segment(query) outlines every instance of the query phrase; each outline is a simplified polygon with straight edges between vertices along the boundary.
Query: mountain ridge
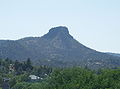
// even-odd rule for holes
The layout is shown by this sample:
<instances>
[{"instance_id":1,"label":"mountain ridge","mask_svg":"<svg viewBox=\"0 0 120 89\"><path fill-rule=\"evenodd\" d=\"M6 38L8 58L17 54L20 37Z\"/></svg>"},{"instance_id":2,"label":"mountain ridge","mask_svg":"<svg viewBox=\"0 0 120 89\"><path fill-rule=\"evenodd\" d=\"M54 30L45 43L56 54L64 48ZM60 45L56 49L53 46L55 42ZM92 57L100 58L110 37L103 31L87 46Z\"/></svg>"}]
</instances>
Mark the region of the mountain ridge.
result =
<instances>
[{"instance_id":1,"label":"mountain ridge","mask_svg":"<svg viewBox=\"0 0 120 89\"><path fill-rule=\"evenodd\" d=\"M98 67L96 68L109 67L118 67L120 63L120 57L109 55L106 53L99 52L90 48L87 47L80 43L71 36L67 27L59 26L60 27L55 27L50 29L48 33L40 37L30 37L24 38L17 40L0 40L0 58L7 58L7 57L11 59L24 61L25 60L28 58L31 58L34 63L40 65L38 64L53 66L58 66L62 67L67 66L87 66L91 68Z\"/></svg>"}]
</instances>

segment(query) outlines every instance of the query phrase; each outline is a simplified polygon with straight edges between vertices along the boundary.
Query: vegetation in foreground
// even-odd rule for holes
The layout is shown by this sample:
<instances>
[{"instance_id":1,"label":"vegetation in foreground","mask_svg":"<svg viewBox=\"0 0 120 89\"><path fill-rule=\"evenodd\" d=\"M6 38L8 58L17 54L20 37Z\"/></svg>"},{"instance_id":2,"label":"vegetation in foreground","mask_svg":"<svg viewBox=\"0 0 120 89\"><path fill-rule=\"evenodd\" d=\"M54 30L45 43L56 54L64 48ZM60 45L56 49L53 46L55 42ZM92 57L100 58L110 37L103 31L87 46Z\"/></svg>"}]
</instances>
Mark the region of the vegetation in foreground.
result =
<instances>
[{"instance_id":1,"label":"vegetation in foreground","mask_svg":"<svg viewBox=\"0 0 120 89\"><path fill-rule=\"evenodd\" d=\"M90 70L86 68L83 69L83 68L76 67L72 68L67 68L61 69L59 68L55 69L44 66L32 66L30 59L29 59L26 61L21 63L21 62L16 61L14 62L8 59L4 60L0 60L0 86L2 86L3 80L3 78L7 78L11 79L7 82L9 83L11 88L14 89L120 89L120 69L106 69L95 71ZM36 81L31 81L31 78L30 80L29 75L35 75L40 77L41 78ZM12 65L13 65L13 70L9 67Z\"/></svg>"}]
</instances>

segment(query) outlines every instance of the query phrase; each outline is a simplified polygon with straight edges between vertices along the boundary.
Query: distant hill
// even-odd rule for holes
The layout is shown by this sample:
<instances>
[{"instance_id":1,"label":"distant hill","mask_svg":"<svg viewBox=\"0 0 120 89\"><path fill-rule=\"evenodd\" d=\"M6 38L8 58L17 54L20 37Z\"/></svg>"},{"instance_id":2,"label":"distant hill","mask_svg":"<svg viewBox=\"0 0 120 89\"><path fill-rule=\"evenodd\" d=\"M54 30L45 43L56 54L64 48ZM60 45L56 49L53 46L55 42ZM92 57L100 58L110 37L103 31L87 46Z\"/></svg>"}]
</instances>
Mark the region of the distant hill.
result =
<instances>
[{"instance_id":1,"label":"distant hill","mask_svg":"<svg viewBox=\"0 0 120 89\"><path fill-rule=\"evenodd\" d=\"M108 54L115 56L120 57L120 54L118 53L109 53L108 51Z\"/></svg>"},{"instance_id":2,"label":"distant hill","mask_svg":"<svg viewBox=\"0 0 120 89\"><path fill-rule=\"evenodd\" d=\"M7 57L14 60L20 60L22 61L28 59L26 58L31 58L31 59L35 65L36 64L39 65L39 64L51 66L60 67L64 67L79 66L93 68L93 69L100 68L112 68L120 66L120 57L116 56L110 55L107 53L102 53L87 47L80 43L76 40L70 35L67 27L63 27L61 26L59 27L51 28L48 33L41 37L28 37L21 39L13 41L14 40L0 40L0 58L7 58Z\"/></svg>"}]
</instances>

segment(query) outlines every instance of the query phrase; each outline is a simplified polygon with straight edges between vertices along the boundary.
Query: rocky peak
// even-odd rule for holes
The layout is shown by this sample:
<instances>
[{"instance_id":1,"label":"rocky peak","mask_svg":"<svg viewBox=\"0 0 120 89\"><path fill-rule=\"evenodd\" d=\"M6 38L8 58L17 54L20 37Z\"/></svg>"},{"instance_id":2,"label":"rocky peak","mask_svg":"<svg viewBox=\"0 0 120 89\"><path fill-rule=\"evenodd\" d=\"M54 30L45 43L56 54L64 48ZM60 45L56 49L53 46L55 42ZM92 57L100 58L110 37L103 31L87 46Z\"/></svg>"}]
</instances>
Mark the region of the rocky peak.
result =
<instances>
[{"instance_id":1,"label":"rocky peak","mask_svg":"<svg viewBox=\"0 0 120 89\"><path fill-rule=\"evenodd\" d=\"M68 28L63 26L61 26L57 27L51 28L47 34L43 36L44 38L51 39L57 36L61 37L65 37L69 38L67 37L73 38L69 33Z\"/></svg>"},{"instance_id":2,"label":"rocky peak","mask_svg":"<svg viewBox=\"0 0 120 89\"><path fill-rule=\"evenodd\" d=\"M55 33L60 33L69 34L68 28L67 27L59 26L60 27L55 27L50 29L49 32L50 33L57 34Z\"/></svg>"}]
</instances>

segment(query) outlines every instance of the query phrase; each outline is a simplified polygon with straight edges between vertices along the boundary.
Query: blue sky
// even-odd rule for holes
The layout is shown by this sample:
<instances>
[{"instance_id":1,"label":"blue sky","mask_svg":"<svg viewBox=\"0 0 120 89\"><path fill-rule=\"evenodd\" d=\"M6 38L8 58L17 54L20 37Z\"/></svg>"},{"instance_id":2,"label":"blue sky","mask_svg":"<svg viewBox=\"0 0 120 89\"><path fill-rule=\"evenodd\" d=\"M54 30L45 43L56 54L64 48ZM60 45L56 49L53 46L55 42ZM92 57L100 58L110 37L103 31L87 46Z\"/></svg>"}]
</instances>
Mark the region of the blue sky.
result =
<instances>
[{"instance_id":1,"label":"blue sky","mask_svg":"<svg viewBox=\"0 0 120 89\"><path fill-rule=\"evenodd\" d=\"M120 53L120 0L0 0L0 39L13 39L13 40L25 37L32 36L41 36L48 32L48 30L52 27L61 26L67 26L69 29L71 35L80 42L85 45L99 51L106 52L111 52Z\"/></svg>"}]
</instances>

